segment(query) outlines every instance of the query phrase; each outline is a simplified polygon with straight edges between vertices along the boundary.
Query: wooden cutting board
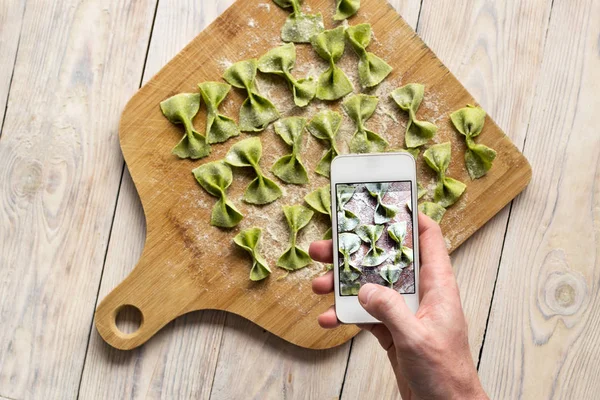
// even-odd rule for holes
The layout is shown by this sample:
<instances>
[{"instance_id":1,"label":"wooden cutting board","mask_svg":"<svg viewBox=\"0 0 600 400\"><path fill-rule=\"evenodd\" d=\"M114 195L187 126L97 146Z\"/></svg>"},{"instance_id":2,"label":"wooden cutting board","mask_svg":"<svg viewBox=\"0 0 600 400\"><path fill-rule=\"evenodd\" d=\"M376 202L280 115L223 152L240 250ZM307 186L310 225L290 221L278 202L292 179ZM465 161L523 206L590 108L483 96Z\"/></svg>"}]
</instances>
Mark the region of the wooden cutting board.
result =
<instances>
[{"instance_id":1,"label":"wooden cutting board","mask_svg":"<svg viewBox=\"0 0 600 400\"><path fill-rule=\"evenodd\" d=\"M182 134L181 127L170 124L161 114L159 102L177 93L197 91L197 82L219 81L225 68L233 62L260 56L280 43L280 28L288 14L269 0L239 0L190 43L130 100L122 116L120 127L120 140L123 154L141 199L147 221L147 238L141 259L129 276L102 301L95 314L97 331L109 344L120 349L132 349L144 343L172 319L191 311L205 309L227 310L253 321L265 329L299 346L317 349L329 348L344 343L359 331L355 326L345 326L331 331L320 329L316 317L333 303L333 296L315 296L311 290L311 279L323 273L326 267L318 263L290 274L275 267L275 261L287 246L288 234L281 209L282 205L301 204L306 193L328 183L327 179L314 174L314 169L324 150L323 145L306 132L302 156L310 172L311 183L305 186L281 185L285 195L273 204L259 207L241 203L241 196L252 175L250 171L236 169L229 195L247 217L233 230L223 230L209 225L210 211L216 199L208 195L194 180L191 170L202 163L222 158L232 144L250 136L246 133L221 145L213 145L211 157L199 161L180 160L170 153ZM441 224L450 252L456 248L524 189L531 177L530 165L489 116L478 141L496 149L498 156L489 175L471 182L464 167L464 140L452 129L448 113L476 102L434 54L385 0L363 0L359 14L348 21L351 25L364 22L372 23L375 37L368 49L386 60L395 70L378 88L366 92L380 96L378 111L367 123L368 128L381 134L396 148L402 147L406 118L389 99L389 92L412 81L426 85L425 98L417 117L436 123L440 128L435 142L452 141L453 156L448 175L469 184L467 190L458 203L448 210ZM263 282L251 282L248 278L250 263L247 254L233 245L232 238L239 230L253 226L263 227L262 248L274 272ZM292 96L285 83L277 77L258 75L259 90L276 104L283 116L301 115L309 119L319 110L328 107L339 110L341 102L325 103L317 100L304 110L293 107ZM273 179L269 169L280 156L289 152L271 127L259 134L263 147L262 169ZM297 45L298 59L294 73L296 77L317 76L328 66L318 58L309 45ZM116 329L116 315L126 304L139 308L143 321L137 332L125 334ZM337 26L332 19L334 4L333 0L306 0L303 9L308 13L322 12L327 29ZM310 241L320 238L330 224L327 219L316 216L300 236L300 245L307 248ZM357 57L348 45L339 64L355 83L355 91L360 91L357 79ZM233 88L220 111L237 119L244 92ZM354 128L346 115L339 135L340 147L345 150ZM434 177L419 157L419 180L432 191ZM200 131L204 131L205 109L203 105L194 123Z\"/></svg>"}]
</instances>

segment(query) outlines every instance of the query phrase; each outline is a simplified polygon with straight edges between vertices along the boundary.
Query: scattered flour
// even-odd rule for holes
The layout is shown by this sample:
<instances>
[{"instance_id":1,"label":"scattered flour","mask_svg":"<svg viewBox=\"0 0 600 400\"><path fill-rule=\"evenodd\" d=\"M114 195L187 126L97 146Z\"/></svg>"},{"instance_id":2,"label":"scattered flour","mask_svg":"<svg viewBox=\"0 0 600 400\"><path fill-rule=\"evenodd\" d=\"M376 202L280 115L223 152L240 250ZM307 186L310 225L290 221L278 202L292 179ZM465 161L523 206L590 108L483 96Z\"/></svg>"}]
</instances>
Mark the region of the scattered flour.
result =
<instances>
[{"instance_id":1,"label":"scattered flour","mask_svg":"<svg viewBox=\"0 0 600 400\"><path fill-rule=\"evenodd\" d=\"M248 21L248 26L253 28L257 26L258 26L258 24L256 20L252 18L251 17Z\"/></svg>"},{"instance_id":2,"label":"scattered flour","mask_svg":"<svg viewBox=\"0 0 600 400\"><path fill-rule=\"evenodd\" d=\"M221 58L218 62L219 66L224 70L225 70L230 67L234 63L230 60L225 58Z\"/></svg>"},{"instance_id":3,"label":"scattered flour","mask_svg":"<svg viewBox=\"0 0 600 400\"><path fill-rule=\"evenodd\" d=\"M271 5L268 3L259 3L258 6L258 8L263 10L267 12L270 12L271 8Z\"/></svg>"}]
</instances>

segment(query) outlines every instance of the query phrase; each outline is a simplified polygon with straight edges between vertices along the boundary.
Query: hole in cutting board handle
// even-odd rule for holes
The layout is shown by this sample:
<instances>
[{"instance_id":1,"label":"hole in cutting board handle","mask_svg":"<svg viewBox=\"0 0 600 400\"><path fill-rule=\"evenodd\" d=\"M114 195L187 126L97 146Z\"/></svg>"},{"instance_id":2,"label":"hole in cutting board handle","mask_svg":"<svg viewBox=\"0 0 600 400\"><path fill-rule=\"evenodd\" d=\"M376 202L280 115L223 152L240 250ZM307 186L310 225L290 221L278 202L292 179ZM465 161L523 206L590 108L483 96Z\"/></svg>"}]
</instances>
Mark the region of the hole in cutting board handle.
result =
<instances>
[{"instance_id":1,"label":"hole in cutting board handle","mask_svg":"<svg viewBox=\"0 0 600 400\"><path fill-rule=\"evenodd\" d=\"M130 304L125 304L116 309L114 313L114 322L117 330L121 335L128 336L132 336L139 332L144 322L144 315L138 307Z\"/></svg>"}]
</instances>

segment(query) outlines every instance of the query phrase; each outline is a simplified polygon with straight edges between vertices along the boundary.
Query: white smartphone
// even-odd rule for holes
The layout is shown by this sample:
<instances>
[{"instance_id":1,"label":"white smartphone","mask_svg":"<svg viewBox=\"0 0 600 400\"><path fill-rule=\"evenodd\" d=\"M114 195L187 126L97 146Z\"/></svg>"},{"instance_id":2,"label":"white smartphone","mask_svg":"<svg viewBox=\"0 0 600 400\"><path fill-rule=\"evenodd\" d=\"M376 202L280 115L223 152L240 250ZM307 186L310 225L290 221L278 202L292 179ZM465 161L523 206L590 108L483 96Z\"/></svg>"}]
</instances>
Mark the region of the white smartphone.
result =
<instances>
[{"instance_id":1,"label":"white smartphone","mask_svg":"<svg viewBox=\"0 0 600 400\"><path fill-rule=\"evenodd\" d=\"M384 285L400 293L412 311L416 312L419 302L419 256L416 166L414 158L409 153L385 153L381 154L356 154L337 156L331 165L332 231L334 251L334 277L335 307L338 320L346 324L380 323L360 305L357 294L361 286L367 283Z\"/></svg>"}]
</instances>

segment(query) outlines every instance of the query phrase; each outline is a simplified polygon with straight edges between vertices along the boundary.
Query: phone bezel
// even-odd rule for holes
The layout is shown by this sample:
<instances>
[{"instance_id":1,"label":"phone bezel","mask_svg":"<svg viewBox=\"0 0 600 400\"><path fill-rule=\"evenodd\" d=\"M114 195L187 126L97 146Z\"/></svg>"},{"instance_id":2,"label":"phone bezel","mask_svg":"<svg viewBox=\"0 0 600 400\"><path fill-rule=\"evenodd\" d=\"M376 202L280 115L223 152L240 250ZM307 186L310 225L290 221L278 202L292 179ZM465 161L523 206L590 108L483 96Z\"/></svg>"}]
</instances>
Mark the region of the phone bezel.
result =
<instances>
[{"instance_id":1,"label":"phone bezel","mask_svg":"<svg viewBox=\"0 0 600 400\"><path fill-rule=\"evenodd\" d=\"M371 316L360 304L357 296L341 296L339 290L339 256L337 239L338 235L337 226L337 207L336 184L353 183L366 183L404 181L411 181L411 190L413 226L413 247L415 279L415 294L402 294L409 308L414 314L418 308L419 300L419 257L417 191L416 176L416 161L409 153L398 152L398 153L366 154L358 154L340 155L332 161L330 175L333 247L334 251L333 261L335 304L337 317L340 322L350 324L379 323L380 321Z\"/></svg>"}]
</instances>

